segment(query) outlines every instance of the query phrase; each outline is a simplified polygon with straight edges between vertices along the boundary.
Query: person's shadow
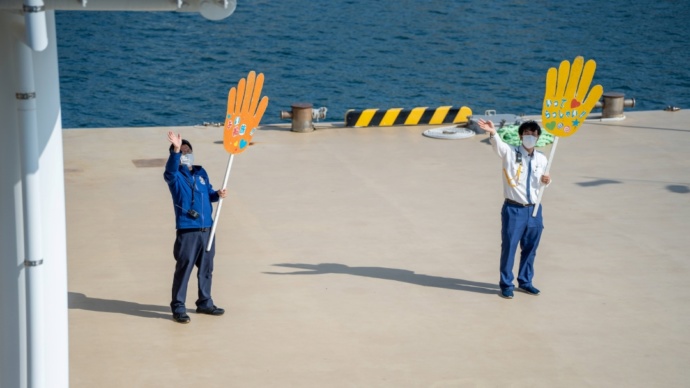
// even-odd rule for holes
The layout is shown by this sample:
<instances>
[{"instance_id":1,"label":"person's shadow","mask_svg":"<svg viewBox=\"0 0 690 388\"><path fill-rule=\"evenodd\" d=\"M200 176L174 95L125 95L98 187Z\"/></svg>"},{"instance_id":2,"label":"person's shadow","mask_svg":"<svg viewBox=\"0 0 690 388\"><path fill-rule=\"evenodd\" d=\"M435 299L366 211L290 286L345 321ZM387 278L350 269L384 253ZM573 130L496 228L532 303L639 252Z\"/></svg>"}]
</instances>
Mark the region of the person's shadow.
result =
<instances>
[{"instance_id":1,"label":"person's shadow","mask_svg":"<svg viewBox=\"0 0 690 388\"><path fill-rule=\"evenodd\" d=\"M278 275L312 275L335 274L343 274L397 281L429 287L443 288L447 289L480 293L485 294L495 294L500 291L500 287L495 284L471 281L462 279L442 277L421 274L417 274L413 271L400 269L380 267L350 267L346 265L334 263L308 264L292 263L281 263L273 266L291 268L302 269L302 271L288 272L264 272L265 274Z\"/></svg>"},{"instance_id":2,"label":"person's shadow","mask_svg":"<svg viewBox=\"0 0 690 388\"><path fill-rule=\"evenodd\" d=\"M82 293L68 292L68 303L69 309L78 309L99 312L116 313L136 316L146 318L151 318L170 319L171 313L168 306L149 305L117 300L94 298L89 297Z\"/></svg>"}]
</instances>

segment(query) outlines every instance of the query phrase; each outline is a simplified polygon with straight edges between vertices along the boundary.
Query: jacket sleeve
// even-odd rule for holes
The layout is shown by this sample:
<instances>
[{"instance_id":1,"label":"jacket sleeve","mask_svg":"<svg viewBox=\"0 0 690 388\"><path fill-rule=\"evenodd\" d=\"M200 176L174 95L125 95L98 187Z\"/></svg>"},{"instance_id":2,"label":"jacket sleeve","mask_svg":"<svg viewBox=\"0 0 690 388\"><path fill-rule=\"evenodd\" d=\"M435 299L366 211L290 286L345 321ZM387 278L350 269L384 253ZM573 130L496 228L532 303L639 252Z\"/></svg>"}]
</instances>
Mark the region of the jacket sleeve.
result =
<instances>
[{"instance_id":1,"label":"jacket sleeve","mask_svg":"<svg viewBox=\"0 0 690 388\"><path fill-rule=\"evenodd\" d=\"M179 169L181 153L176 153L171 151L168 159L165 166L164 179L168 185L172 184L174 181Z\"/></svg>"},{"instance_id":2,"label":"jacket sleeve","mask_svg":"<svg viewBox=\"0 0 690 388\"><path fill-rule=\"evenodd\" d=\"M209 197L211 202L218 202L220 198L217 192L218 191L211 191L213 192L209 192Z\"/></svg>"}]
</instances>

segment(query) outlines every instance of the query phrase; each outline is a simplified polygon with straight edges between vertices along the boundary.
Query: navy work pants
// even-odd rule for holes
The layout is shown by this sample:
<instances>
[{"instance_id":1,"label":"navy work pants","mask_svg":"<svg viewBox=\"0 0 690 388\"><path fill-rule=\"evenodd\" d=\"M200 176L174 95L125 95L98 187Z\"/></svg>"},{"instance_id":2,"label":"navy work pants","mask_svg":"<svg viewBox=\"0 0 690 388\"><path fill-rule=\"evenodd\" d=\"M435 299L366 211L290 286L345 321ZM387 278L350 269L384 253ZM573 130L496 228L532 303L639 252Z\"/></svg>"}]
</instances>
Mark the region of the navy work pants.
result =
<instances>
[{"instance_id":1,"label":"navy work pants","mask_svg":"<svg viewBox=\"0 0 690 388\"><path fill-rule=\"evenodd\" d=\"M213 306L213 301L211 297L212 276L213 268L213 261L215 253L215 240L212 245L210 251L206 252L206 246L211 233L207 227L205 231L194 231L178 230L173 252L176 264L172 288L172 297L171 308L173 313L182 313L186 312L185 302L186 298L188 284L193 268L197 266L198 292L198 298L196 302L196 306L202 308L209 308Z\"/></svg>"},{"instance_id":2,"label":"navy work pants","mask_svg":"<svg viewBox=\"0 0 690 388\"><path fill-rule=\"evenodd\" d=\"M513 281L513 267L518 244L521 248L518 276L518 286L531 286L534 273L534 262L543 229L542 208L541 204L536 217L532 217L534 206L526 207L505 202L501 210L502 227L501 234L502 238L500 264L500 286L502 290L514 288Z\"/></svg>"}]
</instances>

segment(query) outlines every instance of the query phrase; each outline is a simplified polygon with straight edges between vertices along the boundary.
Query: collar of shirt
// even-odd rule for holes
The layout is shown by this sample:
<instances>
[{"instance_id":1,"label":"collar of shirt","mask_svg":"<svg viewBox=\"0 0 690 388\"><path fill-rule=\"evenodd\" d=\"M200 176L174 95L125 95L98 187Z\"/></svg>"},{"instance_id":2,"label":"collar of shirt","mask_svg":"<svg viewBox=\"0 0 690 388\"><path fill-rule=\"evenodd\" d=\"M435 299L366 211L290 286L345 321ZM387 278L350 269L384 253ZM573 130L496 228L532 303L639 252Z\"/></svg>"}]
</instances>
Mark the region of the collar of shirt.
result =
<instances>
[{"instance_id":1,"label":"collar of shirt","mask_svg":"<svg viewBox=\"0 0 690 388\"><path fill-rule=\"evenodd\" d=\"M520 149L522 154L525 155L530 156L528 157L533 158L534 156L535 148L532 149L532 153L528 153L530 152L523 146L525 145L520 145Z\"/></svg>"}]
</instances>

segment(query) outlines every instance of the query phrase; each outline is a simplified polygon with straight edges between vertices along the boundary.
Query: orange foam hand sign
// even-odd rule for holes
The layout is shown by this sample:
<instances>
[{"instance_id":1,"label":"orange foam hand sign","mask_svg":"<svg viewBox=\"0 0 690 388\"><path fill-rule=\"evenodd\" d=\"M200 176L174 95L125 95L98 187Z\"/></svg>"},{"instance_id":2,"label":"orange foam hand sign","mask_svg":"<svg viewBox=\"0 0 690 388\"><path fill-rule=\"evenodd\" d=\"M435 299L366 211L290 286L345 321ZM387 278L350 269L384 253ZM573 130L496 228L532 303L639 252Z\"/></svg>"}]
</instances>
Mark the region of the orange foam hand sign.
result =
<instances>
[{"instance_id":1,"label":"orange foam hand sign","mask_svg":"<svg viewBox=\"0 0 690 388\"><path fill-rule=\"evenodd\" d=\"M542 123L544 128L554 136L565 137L573 135L579 128L603 94L603 89L601 85L596 85L589 90L596 67L595 60L588 60L585 64L583 57L577 56L571 65L568 61L562 61L559 68L550 68L547 73L546 80L546 85L542 113Z\"/></svg>"},{"instance_id":2,"label":"orange foam hand sign","mask_svg":"<svg viewBox=\"0 0 690 388\"><path fill-rule=\"evenodd\" d=\"M264 79L263 73L259 73L257 77L255 72L251 70L246 79L242 78L238 83L237 87L232 87L229 92L228 97L228 103L224 129L224 146L227 152L231 154L239 154L248 148L255 131L268 105L268 96L259 99L262 90Z\"/></svg>"}]
</instances>

